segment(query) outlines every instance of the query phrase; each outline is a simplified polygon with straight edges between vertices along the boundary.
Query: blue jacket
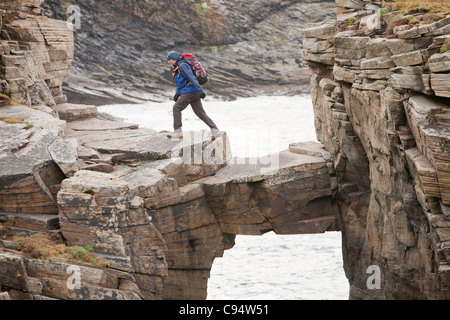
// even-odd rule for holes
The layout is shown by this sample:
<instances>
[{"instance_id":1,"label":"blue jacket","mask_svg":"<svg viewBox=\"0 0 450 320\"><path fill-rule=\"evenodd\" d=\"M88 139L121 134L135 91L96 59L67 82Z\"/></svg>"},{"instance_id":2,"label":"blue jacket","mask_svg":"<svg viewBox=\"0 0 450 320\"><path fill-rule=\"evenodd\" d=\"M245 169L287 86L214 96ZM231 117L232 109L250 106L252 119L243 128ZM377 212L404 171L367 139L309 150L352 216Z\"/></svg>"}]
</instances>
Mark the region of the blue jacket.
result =
<instances>
[{"instance_id":1,"label":"blue jacket","mask_svg":"<svg viewBox=\"0 0 450 320\"><path fill-rule=\"evenodd\" d=\"M181 95L185 93L196 93L200 95L204 92L188 63L183 60L178 60L174 68L174 81L177 86L176 93L177 94Z\"/></svg>"}]
</instances>

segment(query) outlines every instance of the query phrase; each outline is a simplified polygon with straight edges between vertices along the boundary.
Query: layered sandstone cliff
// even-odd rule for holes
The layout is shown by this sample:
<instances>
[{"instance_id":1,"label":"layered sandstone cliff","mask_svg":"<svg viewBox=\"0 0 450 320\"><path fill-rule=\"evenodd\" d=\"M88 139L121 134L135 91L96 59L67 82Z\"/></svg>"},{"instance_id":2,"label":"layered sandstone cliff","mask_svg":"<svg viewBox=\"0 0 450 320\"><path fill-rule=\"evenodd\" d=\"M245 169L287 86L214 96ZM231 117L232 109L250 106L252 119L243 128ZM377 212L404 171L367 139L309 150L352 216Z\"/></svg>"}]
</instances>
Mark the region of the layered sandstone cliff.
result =
<instances>
[{"instance_id":1,"label":"layered sandstone cliff","mask_svg":"<svg viewBox=\"0 0 450 320\"><path fill-rule=\"evenodd\" d=\"M318 143L299 143L282 152L258 159L232 159L225 132L212 142L208 132L192 132L181 141L170 141L165 134L148 129L140 129L136 125L106 118L96 112L95 107L65 104L54 106L63 120L28 106L4 105L0 111L10 118L21 119L26 123L2 123L0 129L8 137L2 140L0 199L0 279L1 289L14 299L206 299L209 274L214 259L233 246L236 234L259 235L272 230L278 234L317 233L337 230L336 215L337 209L332 200L336 187L331 157ZM63 254L89 247L93 250L97 258L105 262L106 268ZM69 288L67 271L75 265L81 268L80 288ZM34 238L40 234L52 236L53 246L44 246L50 239ZM59 134L44 136L45 131L58 129ZM21 137L19 145L15 144L15 134Z\"/></svg>"},{"instance_id":2,"label":"layered sandstone cliff","mask_svg":"<svg viewBox=\"0 0 450 320\"><path fill-rule=\"evenodd\" d=\"M262 234L272 230L280 234L322 232L336 230L336 206L331 202L336 186L331 157L319 144L297 144L284 151L259 159L232 159L226 132L212 140L208 132L192 132L179 141L170 141L164 134L100 114L94 106L66 103L61 91L61 82L69 71L73 49L68 25L43 17L38 2L27 0L18 6L3 6L2 44L5 50L2 56L4 83L0 115L0 289L2 298L31 299L205 299L207 292L207 282L214 259L233 246L235 234ZM30 80L42 81L49 92L45 97L35 90L34 81L11 90L15 82ZM19 57L13 65L9 65L11 56ZM51 40L47 33L54 32Z\"/></svg>"},{"instance_id":3,"label":"layered sandstone cliff","mask_svg":"<svg viewBox=\"0 0 450 320\"><path fill-rule=\"evenodd\" d=\"M312 26L304 30L304 60L314 73L312 80L312 89L317 137L333 155L339 189L337 199L340 209L339 220L343 235L345 270L351 286L351 298L402 299L449 299L449 251L448 253L450 218L449 214L450 108L450 55L445 45L450 37L450 12L428 13L423 11L401 12L379 1L357 1L336 1L338 13L336 22ZM367 268L373 264L381 269L381 287L375 290L367 290Z\"/></svg>"},{"instance_id":4,"label":"layered sandstone cliff","mask_svg":"<svg viewBox=\"0 0 450 320\"><path fill-rule=\"evenodd\" d=\"M71 66L74 52L72 31L65 22L48 19L40 6L43 1L34 1L22 0L18 1L6 0L0 4L1 24L0 22L1 34L0 51L2 68L0 73L1 83L1 91L12 98L15 102L31 105L42 105L53 106L57 103L65 102L66 98L62 91L62 84Z\"/></svg>"},{"instance_id":5,"label":"layered sandstone cliff","mask_svg":"<svg viewBox=\"0 0 450 320\"><path fill-rule=\"evenodd\" d=\"M447 13L439 13L430 20L420 13L389 29L389 17L397 13L386 11L379 29L368 22L377 17L369 13L370 1L338 1L338 21L305 28L303 58L314 73L311 81L317 136L321 143L302 142L290 145L289 149L257 159L233 159L225 132L213 141L208 132L191 132L181 141L171 141L163 134L101 114L92 106L66 103L60 86L70 68L73 51L70 27L43 16L39 1L25 0L2 6L2 89L0 111L0 299L205 299L207 292L207 283L213 260L234 245L234 236L240 234L260 235L271 230L279 234L319 233L329 231L342 231L344 266L354 299L449 299L448 256L449 204L449 56L446 52L450 21ZM374 266L380 269L380 286L375 288L368 286L369 271Z\"/></svg>"}]
</instances>

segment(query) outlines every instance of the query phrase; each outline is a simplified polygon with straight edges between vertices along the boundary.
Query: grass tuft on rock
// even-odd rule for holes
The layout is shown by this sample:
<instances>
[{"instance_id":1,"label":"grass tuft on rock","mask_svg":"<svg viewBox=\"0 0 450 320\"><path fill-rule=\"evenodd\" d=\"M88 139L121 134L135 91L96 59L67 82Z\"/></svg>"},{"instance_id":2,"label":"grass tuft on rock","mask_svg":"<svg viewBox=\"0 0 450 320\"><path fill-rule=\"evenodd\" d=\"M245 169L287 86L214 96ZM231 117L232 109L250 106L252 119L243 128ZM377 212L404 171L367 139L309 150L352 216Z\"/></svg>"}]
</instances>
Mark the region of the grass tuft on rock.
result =
<instances>
[{"instance_id":1,"label":"grass tuft on rock","mask_svg":"<svg viewBox=\"0 0 450 320\"><path fill-rule=\"evenodd\" d=\"M440 50L440 52L441 54L446 52L450 51L450 38L448 39L446 39L443 44Z\"/></svg>"},{"instance_id":2,"label":"grass tuft on rock","mask_svg":"<svg viewBox=\"0 0 450 320\"><path fill-rule=\"evenodd\" d=\"M450 1L446 0L398 0L392 4L392 8L399 10L404 13L423 13L430 12L430 13L449 12L450 10Z\"/></svg>"},{"instance_id":3,"label":"grass tuft on rock","mask_svg":"<svg viewBox=\"0 0 450 320\"><path fill-rule=\"evenodd\" d=\"M49 259L54 257L86 263L101 267L109 267L108 263L100 258L95 254L92 246L88 245L83 247L79 246L67 246L61 241L57 235L47 235L38 233L28 237L13 237L13 242L19 244L18 250L30 256L35 259Z\"/></svg>"}]
</instances>

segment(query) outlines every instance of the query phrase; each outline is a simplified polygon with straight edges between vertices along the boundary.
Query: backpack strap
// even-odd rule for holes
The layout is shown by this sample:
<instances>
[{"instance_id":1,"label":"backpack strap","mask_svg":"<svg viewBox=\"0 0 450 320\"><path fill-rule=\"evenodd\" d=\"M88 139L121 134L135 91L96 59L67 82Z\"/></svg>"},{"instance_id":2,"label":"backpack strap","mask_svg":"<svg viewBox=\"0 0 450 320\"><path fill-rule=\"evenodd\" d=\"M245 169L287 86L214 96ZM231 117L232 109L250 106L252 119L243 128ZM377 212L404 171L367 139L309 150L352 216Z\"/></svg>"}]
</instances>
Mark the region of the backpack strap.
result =
<instances>
[{"instance_id":1,"label":"backpack strap","mask_svg":"<svg viewBox=\"0 0 450 320\"><path fill-rule=\"evenodd\" d=\"M179 69L179 67L177 64L176 69L175 67L172 73L173 78L174 77L176 73Z\"/></svg>"}]
</instances>

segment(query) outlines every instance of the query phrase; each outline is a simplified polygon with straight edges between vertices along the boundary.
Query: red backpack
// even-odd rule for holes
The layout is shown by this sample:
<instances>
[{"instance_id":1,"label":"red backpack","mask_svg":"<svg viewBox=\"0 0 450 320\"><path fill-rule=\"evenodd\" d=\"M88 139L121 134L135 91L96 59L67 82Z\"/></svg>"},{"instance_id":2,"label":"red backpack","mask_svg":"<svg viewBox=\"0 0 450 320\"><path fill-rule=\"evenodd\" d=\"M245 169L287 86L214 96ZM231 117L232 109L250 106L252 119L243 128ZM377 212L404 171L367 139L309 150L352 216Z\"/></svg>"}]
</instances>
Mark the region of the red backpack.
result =
<instances>
[{"instance_id":1,"label":"red backpack","mask_svg":"<svg viewBox=\"0 0 450 320\"><path fill-rule=\"evenodd\" d=\"M205 84L208 80L208 76L206 71L203 67L198 61L196 57L191 53L182 53L181 55L185 61L189 64L200 85L201 85Z\"/></svg>"}]
</instances>

